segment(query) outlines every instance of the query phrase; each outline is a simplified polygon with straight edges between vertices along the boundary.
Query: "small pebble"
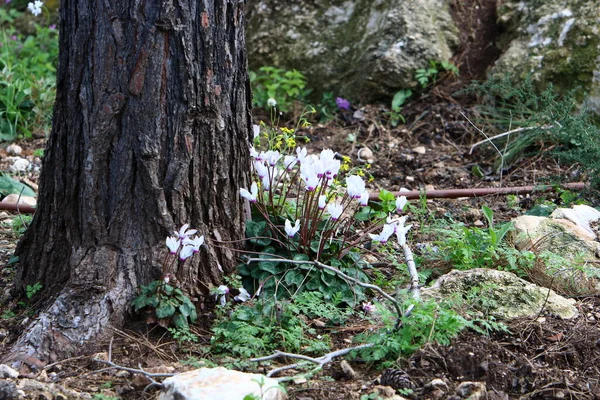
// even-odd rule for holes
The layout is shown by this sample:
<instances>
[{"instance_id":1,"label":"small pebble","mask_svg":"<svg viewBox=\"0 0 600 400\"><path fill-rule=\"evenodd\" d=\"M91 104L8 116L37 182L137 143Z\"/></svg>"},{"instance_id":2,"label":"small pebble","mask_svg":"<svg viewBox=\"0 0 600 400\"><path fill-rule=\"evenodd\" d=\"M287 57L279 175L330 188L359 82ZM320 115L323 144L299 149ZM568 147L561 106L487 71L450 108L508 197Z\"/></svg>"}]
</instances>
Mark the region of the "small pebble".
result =
<instances>
[{"instance_id":1,"label":"small pebble","mask_svg":"<svg viewBox=\"0 0 600 400\"><path fill-rule=\"evenodd\" d=\"M9 156L17 156L21 154L22 152L22 148L18 145L14 144L10 144L12 145L7 146L6 151Z\"/></svg>"},{"instance_id":2,"label":"small pebble","mask_svg":"<svg viewBox=\"0 0 600 400\"><path fill-rule=\"evenodd\" d=\"M31 163L26 159L19 157L15 157L12 164L8 168L10 172L25 172Z\"/></svg>"},{"instance_id":3,"label":"small pebble","mask_svg":"<svg viewBox=\"0 0 600 400\"><path fill-rule=\"evenodd\" d=\"M9 378L14 379L18 378L19 374L17 371L10 367L4 364L0 364L0 377L5 378L3 379Z\"/></svg>"},{"instance_id":4,"label":"small pebble","mask_svg":"<svg viewBox=\"0 0 600 400\"><path fill-rule=\"evenodd\" d=\"M424 146L418 146L414 148L413 147L412 151L417 154L425 154L427 150L426 149Z\"/></svg>"}]
</instances>

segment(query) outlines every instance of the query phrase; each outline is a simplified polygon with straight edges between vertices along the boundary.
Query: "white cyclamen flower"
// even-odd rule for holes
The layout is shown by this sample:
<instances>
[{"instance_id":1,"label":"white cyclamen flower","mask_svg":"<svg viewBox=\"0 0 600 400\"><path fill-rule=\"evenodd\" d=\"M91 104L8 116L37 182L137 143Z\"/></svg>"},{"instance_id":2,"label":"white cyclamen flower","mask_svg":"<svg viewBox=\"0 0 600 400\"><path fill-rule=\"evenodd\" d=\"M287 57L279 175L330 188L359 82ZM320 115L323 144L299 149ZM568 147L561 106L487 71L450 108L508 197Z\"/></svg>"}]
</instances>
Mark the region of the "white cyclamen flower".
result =
<instances>
[{"instance_id":1,"label":"white cyclamen flower","mask_svg":"<svg viewBox=\"0 0 600 400\"><path fill-rule=\"evenodd\" d=\"M341 162L335 159L335 151L328 149L324 149L320 154L320 161L322 165L323 173L329 178L333 178L338 173L341 166Z\"/></svg>"},{"instance_id":2,"label":"white cyclamen flower","mask_svg":"<svg viewBox=\"0 0 600 400\"><path fill-rule=\"evenodd\" d=\"M174 234L180 238L182 240L183 240L190 236L195 234L198 231L194 229L188 230L187 229L189 226L189 224L184 224L180 229L179 231L174 231Z\"/></svg>"},{"instance_id":3,"label":"white cyclamen flower","mask_svg":"<svg viewBox=\"0 0 600 400\"><path fill-rule=\"evenodd\" d=\"M229 288L225 285L221 285L214 291L215 295L215 299L219 300L219 301L222 307L226 304L226 296L229 292Z\"/></svg>"},{"instance_id":4,"label":"white cyclamen flower","mask_svg":"<svg viewBox=\"0 0 600 400\"><path fill-rule=\"evenodd\" d=\"M297 161L296 157L288 155L287 154L284 158L284 165L287 171L291 171L297 162Z\"/></svg>"},{"instance_id":5,"label":"white cyclamen flower","mask_svg":"<svg viewBox=\"0 0 600 400\"><path fill-rule=\"evenodd\" d=\"M380 243L385 244L391 235L394 234L395 229L395 225L393 224L384 224L383 228L381 233L377 235L373 234L369 234L372 240Z\"/></svg>"},{"instance_id":6,"label":"white cyclamen flower","mask_svg":"<svg viewBox=\"0 0 600 400\"><path fill-rule=\"evenodd\" d=\"M271 166L275 166L277 162L282 156L278 151L270 150L266 152L265 151L264 157L265 161Z\"/></svg>"},{"instance_id":7,"label":"white cyclamen flower","mask_svg":"<svg viewBox=\"0 0 600 400\"><path fill-rule=\"evenodd\" d=\"M363 302L362 305L362 310L366 313L371 313L375 311L376 309L374 305L370 302Z\"/></svg>"},{"instance_id":8,"label":"white cyclamen flower","mask_svg":"<svg viewBox=\"0 0 600 400\"><path fill-rule=\"evenodd\" d=\"M269 98L267 101L267 105L270 107L275 107L277 105L277 101L273 98Z\"/></svg>"},{"instance_id":9,"label":"white cyclamen flower","mask_svg":"<svg viewBox=\"0 0 600 400\"><path fill-rule=\"evenodd\" d=\"M253 146L250 146L250 156L253 158L258 159L259 155L259 154Z\"/></svg>"},{"instance_id":10,"label":"white cyclamen flower","mask_svg":"<svg viewBox=\"0 0 600 400\"><path fill-rule=\"evenodd\" d=\"M166 242L167 247L169 248L171 254L176 254L180 246L181 242L181 241L178 236L174 236L176 237L167 237Z\"/></svg>"},{"instance_id":11,"label":"white cyclamen flower","mask_svg":"<svg viewBox=\"0 0 600 400\"><path fill-rule=\"evenodd\" d=\"M193 239L189 238L189 237L183 240L183 243L186 247L189 246L192 248L193 253L195 253L199 252L200 248L204 243L204 236L200 236Z\"/></svg>"},{"instance_id":12,"label":"white cyclamen flower","mask_svg":"<svg viewBox=\"0 0 600 400\"><path fill-rule=\"evenodd\" d=\"M179 254L179 258L181 261L185 261L188 258L194 254L194 247L190 245L187 245L183 247Z\"/></svg>"},{"instance_id":13,"label":"white cyclamen flower","mask_svg":"<svg viewBox=\"0 0 600 400\"><path fill-rule=\"evenodd\" d=\"M324 210L326 206L326 196L324 195L320 195L318 201L318 206L319 210Z\"/></svg>"},{"instance_id":14,"label":"white cyclamen flower","mask_svg":"<svg viewBox=\"0 0 600 400\"><path fill-rule=\"evenodd\" d=\"M327 206L327 210L328 212L331 216L332 220L338 220L341 215L343 211L343 207L340 203L336 202L335 203L331 203Z\"/></svg>"},{"instance_id":15,"label":"white cyclamen flower","mask_svg":"<svg viewBox=\"0 0 600 400\"><path fill-rule=\"evenodd\" d=\"M352 198L356 199L360 198L363 192L365 192L366 188L364 180L359 176L355 175L351 175L346 178L347 190L348 195Z\"/></svg>"},{"instance_id":16,"label":"white cyclamen flower","mask_svg":"<svg viewBox=\"0 0 600 400\"><path fill-rule=\"evenodd\" d=\"M271 184L270 180L268 176L264 176L261 181L262 183L263 191L268 191L270 190L270 186Z\"/></svg>"},{"instance_id":17,"label":"white cyclamen flower","mask_svg":"<svg viewBox=\"0 0 600 400\"><path fill-rule=\"evenodd\" d=\"M267 165L266 167L261 159L260 162L257 158L256 160L253 164L257 174L261 179L267 176L268 174L268 170Z\"/></svg>"},{"instance_id":18,"label":"white cyclamen flower","mask_svg":"<svg viewBox=\"0 0 600 400\"><path fill-rule=\"evenodd\" d=\"M251 202L256 202L257 200L258 190L258 186L256 182L253 182L250 191L249 191L243 188L240 189L240 195Z\"/></svg>"},{"instance_id":19,"label":"white cyclamen flower","mask_svg":"<svg viewBox=\"0 0 600 400\"><path fill-rule=\"evenodd\" d=\"M302 149L299 147L296 148L297 158L298 162L300 163L304 162L304 161L307 156L307 151L306 147L302 148Z\"/></svg>"},{"instance_id":20,"label":"white cyclamen flower","mask_svg":"<svg viewBox=\"0 0 600 400\"><path fill-rule=\"evenodd\" d=\"M368 191L364 191L361 195L359 199L361 206L363 206L363 207L368 205L369 198L369 194Z\"/></svg>"},{"instance_id":21,"label":"white cyclamen flower","mask_svg":"<svg viewBox=\"0 0 600 400\"><path fill-rule=\"evenodd\" d=\"M401 226L400 224L396 227L395 232L397 237L398 243L403 247L406 243L406 234L410 229L412 227L412 223L411 225L404 226L403 223Z\"/></svg>"},{"instance_id":22,"label":"white cyclamen flower","mask_svg":"<svg viewBox=\"0 0 600 400\"><path fill-rule=\"evenodd\" d=\"M397 211L403 211L404 208L407 203L407 199L406 196L398 196L395 203Z\"/></svg>"},{"instance_id":23,"label":"white cyclamen flower","mask_svg":"<svg viewBox=\"0 0 600 400\"><path fill-rule=\"evenodd\" d=\"M260 131L260 126L255 124L253 126L253 140L255 140L259 137Z\"/></svg>"},{"instance_id":24,"label":"white cyclamen flower","mask_svg":"<svg viewBox=\"0 0 600 400\"><path fill-rule=\"evenodd\" d=\"M301 177L304 181L306 186L306 191L311 191L315 190L318 185L320 180L315 171L312 164L304 163L301 166L300 171Z\"/></svg>"},{"instance_id":25,"label":"white cyclamen flower","mask_svg":"<svg viewBox=\"0 0 600 400\"><path fill-rule=\"evenodd\" d=\"M252 297L246 289L242 287L240 287L239 290L239 295L234 297L234 300L241 302L244 302L248 300Z\"/></svg>"},{"instance_id":26,"label":"white cyclamen flower","mask_svg":"<svg viewBox=\"0 0 600 400\"><path fill-rule=\"evenodd\" d=\"M293 238L300 229L300 221L298 220L297 219L293 228L290 221L286 219L285 224L285 230L288 236L288 237Z\"/></svg>"},{"instance_id":27,"label":"white cyclamen flower","mask_svg":"<svg viewBox=\"0 0 600 400\"><path fill-rule=\"evenodd\" d=\"M28 3L28 10L35 16L37 16L41 14L42 12L43 1L37 0L36 1Z\"/></svg>"}]
</instances>

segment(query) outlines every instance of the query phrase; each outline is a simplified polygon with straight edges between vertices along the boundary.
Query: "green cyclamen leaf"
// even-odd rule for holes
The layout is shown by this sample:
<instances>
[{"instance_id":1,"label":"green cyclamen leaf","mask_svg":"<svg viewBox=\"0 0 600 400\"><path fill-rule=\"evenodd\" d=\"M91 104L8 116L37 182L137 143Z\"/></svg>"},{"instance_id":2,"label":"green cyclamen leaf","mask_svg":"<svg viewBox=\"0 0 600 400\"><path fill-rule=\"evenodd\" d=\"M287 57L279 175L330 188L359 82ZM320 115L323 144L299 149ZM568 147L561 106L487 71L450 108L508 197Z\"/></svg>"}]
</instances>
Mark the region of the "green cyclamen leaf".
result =
<instances>
[{"instance_id":1,"label":"green cyclamen leaf","mask_svg":"<svg viewBox=\"0 0 600 400\"><path fill-rule=\"evenodd\" d=\"M172 316L175 312L176 310L174 306L170 304L166 303L166 304L163 303L155 310L157 318L162 319L162 318L166 318Z\"/></svg>"}]
</instances>

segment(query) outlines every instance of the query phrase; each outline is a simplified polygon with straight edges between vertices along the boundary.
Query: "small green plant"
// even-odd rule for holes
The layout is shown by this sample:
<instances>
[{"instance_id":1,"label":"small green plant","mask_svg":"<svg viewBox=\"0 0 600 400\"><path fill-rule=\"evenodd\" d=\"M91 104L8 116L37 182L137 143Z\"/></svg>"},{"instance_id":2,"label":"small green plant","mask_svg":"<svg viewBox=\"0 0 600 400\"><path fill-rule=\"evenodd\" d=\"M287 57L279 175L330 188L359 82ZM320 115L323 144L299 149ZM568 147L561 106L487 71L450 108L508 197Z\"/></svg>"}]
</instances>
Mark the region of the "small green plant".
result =
<instances>
[{"instance_id":1,"label":"small green plant","mask_svg":"<svg viewBox=\"0 0 600 400\"><path fill-rule=\"evenodd\" d=\"M408 356L428 342L434 342L445 346L464 329L474 324L462 316L446 303L432 300L417 302L413 300L407 300L404 305L405 310L410 304L415 305L409 316L402 316L400 328L396 330L392 329L396 315L380 304L376 304L377 310L386 327L376 332L357 335L356 342L374 343L374 346L360 351L360 355L365 361L377 363L379 367L384 368L393 366L399 357Z\"/></svg>"},{"instance_id":2,"label":"small green plant","mask_svg":"<svg viewBox=\"0 0 600 400\"><path fill-rule=\"evenodd\" d=\"M526 275L526 271L534 265L536 255L528 251L519 251L504 241L506 234L513 228L512 223L508 222L495 226L493 219L493 212L488 206L482 206L482 212L488 224L488 228L468 227L460 223L450 222L438 222L437 226L432 228L432 232L436 238L434 241L437 248L435 252L426 252L425 257L434 260L443 260L456 269L465 270L476 268L494 268L515 273L522 277Z\"/></svg>"},{"instance_id":3,"label":"small green plant","mask_svg":"<svg viewBox=\"0 0 600 400\"><path fill-rule=\"evenodd\" d=\"M308 327L305 321L298 316L299 310L293 303L286 301L276 301L272 300L259 300L252 304L242 304L229 313L225 310L212 327L213 335L211 339L211 346L214 353L224 353L246 358L260 356L278 349L283 351L315 353L327 351L329 347L329 339L327 335L318 338L315 330Z\"/></svg>"},{"instance_id":4,"label":"small green plant","mask_svg":"<svg viewBox=\"0 0 600 400\"><path fill-rule=\"evenodd\" d=\"M120 398L115 396L111 396L103 393L97 393L96 395L95 393L93 399L96 400L120 400Z\"/></svg>"},{"instance_id":5,"label":"small green plant","mask_svg":"<svg viewBox=\"0 0 600 400\"><path fill-rule=\"evenodd\" d=\"M147 323L157 323L166 328L172 325L179 337L189 339L189 322L194 322L197 318L196 308L188 296L179 288L169 283L177 281L173 276L173 264L179 263L177 270L181 270L187 259L199 252L204 243L204 236L194 236L198 231L194 229L188 230L189 224L184 224L179 231L174 231L175 235L166 238L166 245L169 250L163 261L162 270L162 276L160 280L156 280L147 285L141 285L139 293L132 301L132 306L136 313L145 312Z\"/></svg>"},{"instance_id":6,"label":"small green plant","mask_svg":"<svg viewBox=\"0 0 600 400\"><path fill-rule=\"evenodd\" d=\"M35 284L31 285L27 285L26 289L26 293L27 299L31 299L38 293L42 290L43 286L40 282L36 282Z\"/></svg>"},{"instance_id":7,"label":"small green plant","mask_svg":"<svg viewBox=\"0 0 600 400\"><path fill-rule=\"evenodd\" d=\"M12 230L19 235L22 235L26 230L30 224L33 218L31 215L19 215L19 216L13 219L12 222Z\"/></svg>"},{"instance_id":8,"label":"small green plant","mask_svg":"<svg viewBox=\"0 0 600 400\"><path fill-rule=\"evenodd\" d=\"M43 158L45 150L43 149L36 149L33 151L33 155L34 157Z\"/></svg>"},{"instance_id":9,"label":"small green plant","mask_svg":"<svg viewBox=\"0 0 600 400\"><path fill-rule=\"evenodd\" d=\"M134 311L138 313L143 311L147 313L147 322L151 323L155 322L164 327L168 327L172 324L175 328L184 329L188 327L188 322L194 322L197 318L195 307L189 298L180 289L168 284L163 280L156 280L147 285L140 286L140 292L133 301L132 304ZM176 330L174 332L182 332Z\"/></svg>"},{"instance_id":10,"label":"small green plant","mask_svg":"<svg viewBox=\"0 0 600 400\"><path fill-rule=\"evenodd\" d=\"M266 384L265 380L263 376L259 378L253 380L259 384L260 388L261 395L250 394L245 396L242 400L262 400L267 392L270 390L277 389L282 392L282 393L287 394L285 387L279 384L271 386L265 389Z\"/></svg>"},{"instance_id":11,"label":"small green plant","mask_svg":"<svg viewBox=\"0 0 600 400\"><path fill-rule=\"evenodd\" d=\"M53 103L55 98L56 66L58 58L58 31L53 27L47 27L35 24L35 35L24 37L12 27L0 30L0 40L3 45L0 49L0 69L2 73L0 80L0 140L13 140L19 137L31 137L33 130L42 130L47 133L50 127ZM7 11L0 8L0 20L8 20L20 14L14 10Z\"/></svg>"},{"instance_id":12,"label":"small green plant","mask_svg":"<svg viewBox=\"0 0 600 400\"><path fill-rule=\"evenodd\" d=\"M338 107L336 103L336 99L333 92L324 92L320 101L316 108L319 118L321 122L325 122L334 119L337 111Z\"/></svg>"},{"instance_id":13,"label":"small green plant","mask_svg":"<svg viewBox=\"0 0 600 400\"><path fill-rule=\"evenodd\" d=\"M400 121L403 123L405 122L405 118L401 114L403 104L412 96L412 91L409 89L404 89L397 92L392 99L390 115L390 124L394 127L396 127Z\"/></svg>"},{"instance_id":14,"label":"small green plant","mask_svg":"<svg viewBox=\"0 0 600 400\"><path fill-rule=\"evenodd\" d=\"M476 122L481 129L486 131L497 148L505 148L496 164L496 168L500 165L506 167L526 157L543 151L563 162L580 165L587 174L594 188L600 187L600 130L593 114L586 109L580 107L575 90L559 95L550 83L542 90L534 84L531 75L516 83L511 75L505 75L500 78L491 77L483 83L474 83L468 88L458 93L479 93L486 102L477 107L481 117ZM555 148L550 152L544 151L549 148Z\"/></svg>"},{"instance_id":15,"label":"small green plant","mask_svg":"<svg viewBox=\"0 0 600 400\"><path fill-rule=\"evenodd\" d=\"M361 395L360 400L383 400L383 398L377 393L373 392L373 393Z\"/></svg>"},{"instance_id":16,"label":"small green plant","mask_svg":"<svg viewBox=\"0 0 600 400\"><path fill-rule=\"evenodd\" d=\"M301 293L294 298L294 302L300 312L310 318L322 318L333 324L339 325L344 323L353 314L353 310L347 307L343 307L342 300L342 296L341 292L333 296L330 301L325 301L323 294L317 291L313 291L311 292L305 292Z\"/></svg>"},{"instance_id":17,"label":"small green plant","mask_svg":"<svg viewBox=\"0 0 600 400\"><path fill-rule=\"evenodd\" d=\"M416 70L415 74L415 78L421 86L424 88L437 80L440 73L446 71L456 76L459 74L458 68L452 63L448 61L438 61L430 60L428 68L420 69Z\"/></svg>"},{"instance_id":18,"label":"small green plant","mask_svg":"<svg viewBox=\"0 0 600 400\"><path fill-rule=\"evenodd\" d=\"M9 319L14 318L17 314L12 310L5 310L0 317L2 319Z\"/></svg>"},{"instance_id":19,"label":"small green plant","mask_svg":"<svg viewBox=\"0 0 600 400\"><path fill-rule=\"evenodd\" d=\"M167 329L174 339L181 345L187 343L198 343L198 336L191 332L188 325L188 327L171 327L167 328Z\"/></svg>"},{"instance_id":20,"label":"small green plant","mask_svg":"<svg viewBox=\"0 0 600 400\"><path fill-rule=\"evenodd\" d=\"M184 360L180 360L179 363L183 365L188 365L196 369L205 367L212 368L216 367L219 365L212 361L204 358L199 359L196 357L191 356Z\"/></svg>"},{"instance_id":21,"label":"small green plant","mask_svg":"<svg viewBox=\"0 0 600 400\"><path fill-rule=\"evenodd\" d=\"M257 72L250 72L250 78L253 90L253 104L257 107L271 109L272 103L268 99L275 99L277 108L281 111L288 112L294 101L302 99L306 94L306 78L302 73L296 70L285 70L280 68L269 66L264 66L259 68Z\"/></svg>"}]
</instances>

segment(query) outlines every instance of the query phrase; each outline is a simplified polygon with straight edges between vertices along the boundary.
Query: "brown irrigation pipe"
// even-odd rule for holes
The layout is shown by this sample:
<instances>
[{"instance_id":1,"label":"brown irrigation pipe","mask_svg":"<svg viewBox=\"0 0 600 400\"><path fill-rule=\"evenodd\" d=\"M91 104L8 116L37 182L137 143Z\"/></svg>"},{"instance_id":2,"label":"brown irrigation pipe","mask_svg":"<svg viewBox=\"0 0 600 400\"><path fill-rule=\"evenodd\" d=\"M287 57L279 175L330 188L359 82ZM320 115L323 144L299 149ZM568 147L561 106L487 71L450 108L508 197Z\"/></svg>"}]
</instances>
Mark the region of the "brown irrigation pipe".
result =
<instances>
[{"instance_id":1,"label":"brown irrigation pipe","mask_svg":"<svg viewBox=\"0 0 600 400\"><path fill-rule=\"evenodd\" d=\"M28 205L24 204L4 203L0 202L0 210L13 211L29 214L30 213L34 213L36 209L35 207Z\"/></svg>"},{"instance_id":2,"label":"brown irrigation pipe","mask_svg":"<svg viewBox=\"0 0 600 400\"><path fill-rule=\"evenodd\" d=\"M543 185L535 186L523 186L511 187L489 188L453 189L420 191L392 192L394 196L404 196L408 199L418 199L421 195L425 195L427 199L438 198L446 198L448 199L466 197L475 197L489 195L521 194L535 192L546 192L555 190L555 186ZM22 213L34 213L36 209L31 206L22 204L0 203L0 210L15 211ZM581 190L585 188L585 183L580 182L576 183L567 183L560 186L570 190ZM378 200L379 193L370 193L369 200Z\"/></svg>"},{"instance_id":3,"label":"brown irrigation pipe","mask_svg":"<svg viewBox=\"0 0 600 400\"><path fill-rule=\"evenodd\" d=\"M482 188L460 189L450 189L419 191L412 191L392 192L394 196L404 196L408 199L417 199L422 195L429 199L434 198L448 198L475 197L489 195L493 195L520 194L536 192L547 192L555 190L555 186L547 185L538 185L534 186L501 187L497 188ZM567 183L559 186L563 188L571 190L581 190L585 188L586 184L581 181L576 183ZM369 200L378 200L379 193L370 193Z\"/></svg>"}]
</instances>

